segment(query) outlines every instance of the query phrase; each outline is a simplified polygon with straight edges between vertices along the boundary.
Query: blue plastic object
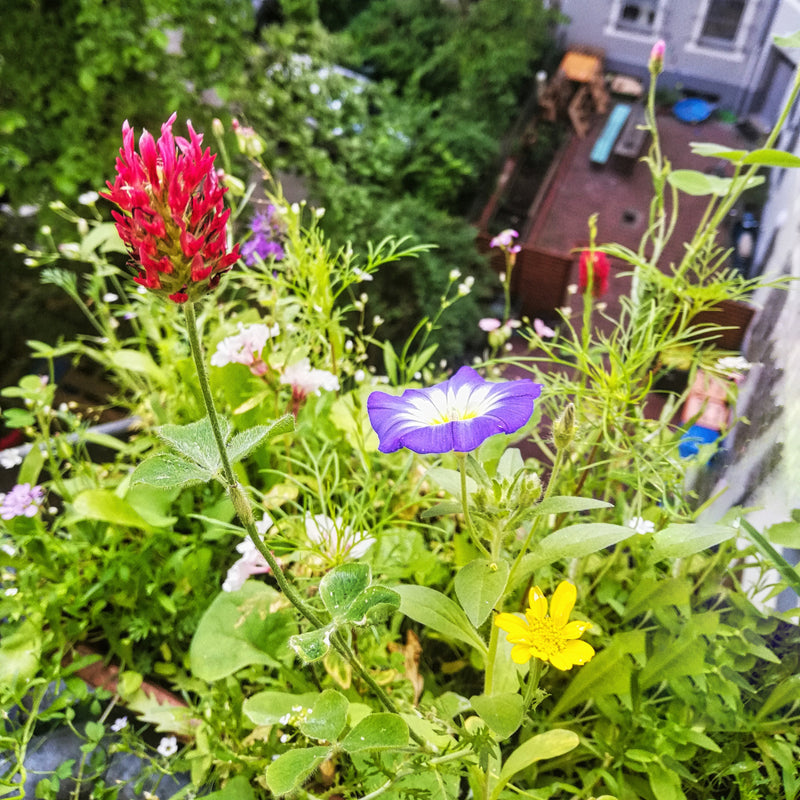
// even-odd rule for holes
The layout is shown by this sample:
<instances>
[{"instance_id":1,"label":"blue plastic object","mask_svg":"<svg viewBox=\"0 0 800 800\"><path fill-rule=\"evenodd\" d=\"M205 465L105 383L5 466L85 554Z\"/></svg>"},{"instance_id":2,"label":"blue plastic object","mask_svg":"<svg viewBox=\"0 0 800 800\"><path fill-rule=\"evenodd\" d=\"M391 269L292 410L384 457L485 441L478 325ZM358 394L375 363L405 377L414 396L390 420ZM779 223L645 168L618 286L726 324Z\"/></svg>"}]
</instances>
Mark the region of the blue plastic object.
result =
<instances>
[{"instance_id":1,"label":"blue plastic object","mask_svg":"<svg viewBox=\"0 0 800 800\"><path fill-rule=\"evenodd\" d=\"M720 436L720 431L708 428L698 425L692 425L682 436L679 443L679 454L681 458L689 458L698 454L700 445L714 443Z\"/></svg>"},{"instance_id":2,"label":"blue plastic object","mask_svg":"<svg viewBox=\"0 0 800 800\"><path fill-rule=\"evenodd\" d=\"M607 163L614 145L631 112L631 106L621 103L616 105L610 114L604 128L594 145L590 155L590 161L595 164L602 165Z\"/></svg>"},{"instance_id":3,"label":"blue plastic object","mask_svg":"<svg viewBox=\"0 0 800 800\"><path fill-rule=\"evenodd\" d=\"M690 97L682 100L675 104L673 108L673 113L680 121L693 124L705 121L710 116L714 109L713 105L707 101L696 97Z\"/></svg>"}]
</instances>

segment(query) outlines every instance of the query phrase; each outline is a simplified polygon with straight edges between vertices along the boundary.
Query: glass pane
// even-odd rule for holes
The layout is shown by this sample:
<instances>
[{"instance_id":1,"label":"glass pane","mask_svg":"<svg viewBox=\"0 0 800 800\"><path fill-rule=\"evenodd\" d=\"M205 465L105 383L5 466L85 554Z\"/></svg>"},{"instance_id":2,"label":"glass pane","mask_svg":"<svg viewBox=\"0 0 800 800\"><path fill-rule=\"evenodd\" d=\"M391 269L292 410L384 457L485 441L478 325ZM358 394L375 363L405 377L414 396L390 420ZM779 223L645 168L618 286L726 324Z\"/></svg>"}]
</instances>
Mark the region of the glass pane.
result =
<instances>
[{"instance_id":1,"label":"glass pane","mask_svg":"<svg viewBox=\"0 0 800 800\"><path fill-rule=\"evenodd\" d=\"M702 38L716 39L731 42L735 40L740 21L746 4L746 0L711 0L708 9L701 34Z\"/></svg>"}]
</instances>

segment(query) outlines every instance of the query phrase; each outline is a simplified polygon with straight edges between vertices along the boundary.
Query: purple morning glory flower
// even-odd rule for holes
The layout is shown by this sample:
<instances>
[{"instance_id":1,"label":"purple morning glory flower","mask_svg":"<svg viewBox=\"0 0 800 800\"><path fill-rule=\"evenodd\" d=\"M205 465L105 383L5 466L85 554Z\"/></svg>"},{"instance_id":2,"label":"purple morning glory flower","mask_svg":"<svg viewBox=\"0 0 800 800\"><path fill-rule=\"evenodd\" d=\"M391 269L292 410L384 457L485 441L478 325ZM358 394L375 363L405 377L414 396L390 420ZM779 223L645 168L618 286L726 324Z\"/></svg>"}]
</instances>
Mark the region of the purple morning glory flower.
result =
<instances>
[{"instance_id":1,"label":"purple morning glory flower","mask_svg":"<svg viewBox=\"0 0 800 800\"><path fill-rule=\"evenodd\" d=\"M421 389L407 389L400 397L374 391L368 398L367 407L371 423L379 438L379 451L389 453L404 447L421 454L472 451L490 436L500 433L512 433L525 425L533 414L534 400L541 394L542 386L528 379L496 383L486 381L472 368L464 365L452 378L432 387Z\"/></svg>"}]
</instances>

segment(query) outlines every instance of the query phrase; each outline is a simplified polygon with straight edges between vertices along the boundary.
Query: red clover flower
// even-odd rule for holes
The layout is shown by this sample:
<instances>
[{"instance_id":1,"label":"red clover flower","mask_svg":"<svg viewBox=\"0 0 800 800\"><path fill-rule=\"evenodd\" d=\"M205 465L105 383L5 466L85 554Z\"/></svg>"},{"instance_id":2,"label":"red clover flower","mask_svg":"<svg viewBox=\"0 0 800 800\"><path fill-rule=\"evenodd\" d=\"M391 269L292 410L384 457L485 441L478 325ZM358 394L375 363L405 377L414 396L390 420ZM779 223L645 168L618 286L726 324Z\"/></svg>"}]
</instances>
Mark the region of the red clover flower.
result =
<instances>
[{"instance_id":1,"label":"red clover flower","mask_svg":"<svg viewBox=\"0 0 800 800\"><path fill-rule=\"evenodd\" d=\"M220 278L239 258L239 244L228 250L226 228L230 211L224 207L223 196L226 190L220 185L210 150L202 148L202 138L187 121L190 139L173 136L172 127L177 115L173 113L161 129L161 135L157 141L145 130L140 137L138 154L135 148L133 130L127 121L122 125L123 145L116 163L117 176L114 184L107 182L110 191L100 193L123 211L112 211L118 231L139 271L134 281L178 303L193 302L218 285Z\"/></svg>"}]
</instances>

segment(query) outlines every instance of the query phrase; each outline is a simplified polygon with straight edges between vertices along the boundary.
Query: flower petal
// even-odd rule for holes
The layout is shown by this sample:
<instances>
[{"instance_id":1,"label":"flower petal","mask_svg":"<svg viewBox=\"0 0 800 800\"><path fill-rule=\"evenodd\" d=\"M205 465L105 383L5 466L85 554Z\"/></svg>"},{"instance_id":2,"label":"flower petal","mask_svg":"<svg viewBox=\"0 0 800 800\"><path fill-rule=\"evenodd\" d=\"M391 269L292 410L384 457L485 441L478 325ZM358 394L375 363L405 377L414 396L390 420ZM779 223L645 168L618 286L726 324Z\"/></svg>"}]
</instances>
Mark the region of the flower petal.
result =
<instances>
[{"instance_id":1,"label":"flower petal","mask_svg":"<svg viewBox=\"0 0 800 800\"><path fill-rule=\"evenodd\" d=\"M547 614L547 601L540 587L534 585L529 592L529 610L534 619L544 619Z\"/></svg>"},{"instance_id":2,"label":"flower petal","mask_svg":"<svg viewBox=\"0 0 800 800\"><path fill-rule=\"evenodd\" d=\"M566 624L561 631L560 634L564 639L578 639L587 630L591 628L591 624L583 621L573 621Z\"/></svg>"},{"instance_id":3,"label":"flower petal","mask_svg":"<svg viewBox=\"0 0 800 800\"><path fill-rule=\"evenodd\" d=\"M533 656L531 649L528 645L518 644L511 649L511 659L517 664L526 664Z\"/></svg>"},{"instance_id":4,"label":"flower petal","mask_svg":"<svg viewBox=\"0 0 800 800\"><path fill-rule=\"evenodd\" d=\"M595 655L595 651L593 647L584 641L574 640L566 643L564 649L550 657L550 663L559 670L570 670L572 666L585 664Z\"/></svg>"},{"instance_id":5,"label":"flower petal","mask_svg":"<svg viewBox=\"0 0 800 800\"><path fill-rule=\"evenodd\" d=\"M556 589L550 603L550 616L558 626L565 626L576 601L577 591L575 585L568 581L562 581Z\"/></svg>"},{"instance_id":6,"label":"flower petal","mask_svg":"<svg viewBox=\"0 0 800 800\"><path fill-rule=\"evenodd\" d=\"M511 636L518 637L528 636L529 632L529 628L524 619L516 614L508 613L499 613L495 619L495 625Z\"/></svg>"}]
</instances>

